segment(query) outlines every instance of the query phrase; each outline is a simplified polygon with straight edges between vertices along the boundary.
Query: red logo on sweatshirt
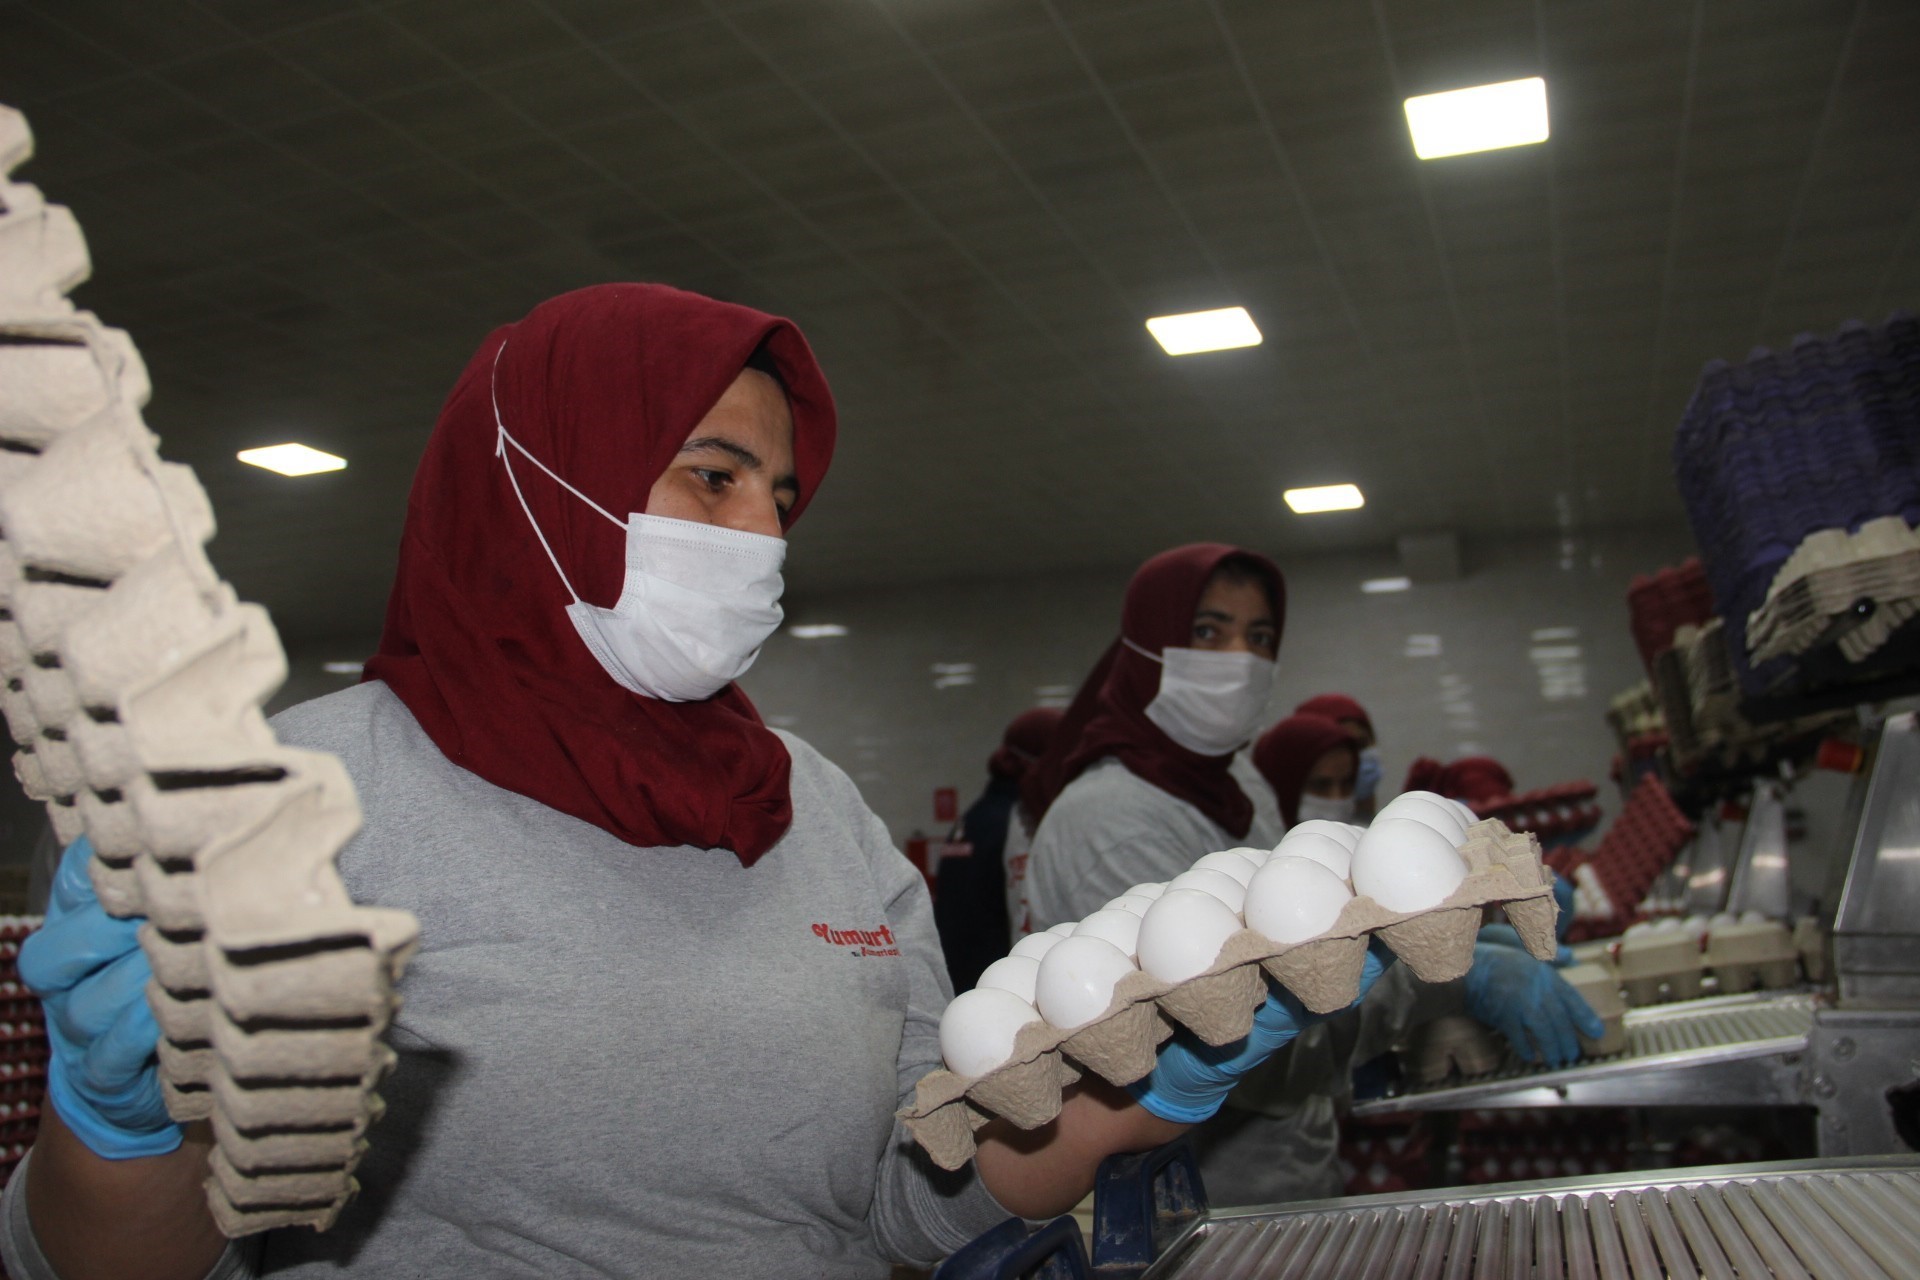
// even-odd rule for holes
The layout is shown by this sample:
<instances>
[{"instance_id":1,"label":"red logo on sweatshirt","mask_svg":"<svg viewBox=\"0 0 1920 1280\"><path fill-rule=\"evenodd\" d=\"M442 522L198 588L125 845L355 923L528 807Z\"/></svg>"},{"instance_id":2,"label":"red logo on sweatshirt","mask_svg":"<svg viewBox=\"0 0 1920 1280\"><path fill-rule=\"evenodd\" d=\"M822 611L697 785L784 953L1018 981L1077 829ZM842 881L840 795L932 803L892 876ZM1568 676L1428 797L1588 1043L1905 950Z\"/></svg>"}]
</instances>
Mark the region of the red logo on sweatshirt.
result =
<instances>
[{"instance_id":1,"label":"red logo on sweatshirt","mask_svg":"<svg viewBox=\"0 0 1920 1280\"><path fill-rule=\"evenodd\" d=\"M865 957L899 956L900 952L896 940L889 927L884 925L872 930L852 929L835 929L824 923L816 923L811 926L813 934L828 944L848 949L848 954Z\"/></svg>"}]
</instances>

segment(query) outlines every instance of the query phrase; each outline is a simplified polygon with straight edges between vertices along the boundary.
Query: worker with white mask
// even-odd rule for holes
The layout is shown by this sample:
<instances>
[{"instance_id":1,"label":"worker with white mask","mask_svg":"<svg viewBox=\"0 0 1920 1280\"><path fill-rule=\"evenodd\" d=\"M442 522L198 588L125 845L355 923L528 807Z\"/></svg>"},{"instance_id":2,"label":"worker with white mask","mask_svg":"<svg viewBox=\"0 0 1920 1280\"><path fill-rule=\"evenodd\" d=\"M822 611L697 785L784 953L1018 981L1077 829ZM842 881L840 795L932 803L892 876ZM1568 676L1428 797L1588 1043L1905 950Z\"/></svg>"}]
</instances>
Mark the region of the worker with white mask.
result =
<instances>
[{"instance_id":1,"label":"worker with white mask","mask_svg":"<svg viewBox=\"0 0 1920 1280\"><path fill-rule=\"evenodd\" d=\"M1249 844L1269 847L1278 835L1256 819L1254 806L1229 771L1234 752L1254 736L1268 702L1285 612L1285 580L1267 557L1225 544L1186 545L1154 556L1136 572L1126 592L1119 635L1079 691L1035 779L1041 817L1028 862L1030 911L1035 931L1090 914L1137 883L1171 879L1208 852Z\"/></svg>"},{"instance_id":2,"label":"worker with white mask","mask_svg":"<svg viewBox=\"0 0 1920 1280\"><path fill-rule=\"evenodd\" d=\"M1308 699L1295 708L1295 715L1308 714L1322 716L1339 724L1351 740L1358 754L1357 769L1354 786L1354 808L1360 822L1370 821L1376 809L1378 791L1383 778L1384 769L1371 716L1355 698L1341 693L1324 693Z\"/></svg>"}]
</instances>

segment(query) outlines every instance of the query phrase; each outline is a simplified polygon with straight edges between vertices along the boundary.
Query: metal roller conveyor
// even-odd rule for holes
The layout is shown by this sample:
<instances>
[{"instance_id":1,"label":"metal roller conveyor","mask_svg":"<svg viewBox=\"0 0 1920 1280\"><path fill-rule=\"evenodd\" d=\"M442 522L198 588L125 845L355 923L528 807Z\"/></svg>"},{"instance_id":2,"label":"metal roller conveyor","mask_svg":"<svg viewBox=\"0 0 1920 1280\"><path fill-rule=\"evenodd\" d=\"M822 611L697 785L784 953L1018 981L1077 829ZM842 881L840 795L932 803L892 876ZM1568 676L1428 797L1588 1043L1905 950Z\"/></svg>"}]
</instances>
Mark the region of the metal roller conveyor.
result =
<instances>
[{"instance_id":1,"label":"metal roller conveyor","mask_svg":"<svg viewBox=\"0 0 1920 1280\"><path fill-rule=\"evenodd\" d=\"M1812 995L1799 991L1714 997L1627 1011L1624 1019L1629 1048L1618 1054L1555 1070L1515 1062L1485 1075L1428 1086L1415 1086L1397 1094L1356 1104L1353 1111L1361 1115L1403 1111L1562 1105L1684 1105L1725 1102L1730 1096L1755 1105L1784 1105L1802 1102L1804 1072L1801 1058L1815 1029L1815 1004Z\"/></svg>"},{"instance_id":2,"label":"metal roller conveyor","mask_svg":"<svg viewBox=\"0 0 1920 1280\"><path fill-rule=\"evenodd\" d=\"M1920 1158L1897 1156L1838 1162L1803 1161L1516 1183L1464 1191L1404 1193L1263 1209L1215 1211L1191 1225L1144 1274L1143 1280L1200 1277L1210 1280L1439 1280L1650 1280L1654 1277L1768 1277L1831 1280L1907 1280L1920 1275Z\"/></svg>"}]
</instances>

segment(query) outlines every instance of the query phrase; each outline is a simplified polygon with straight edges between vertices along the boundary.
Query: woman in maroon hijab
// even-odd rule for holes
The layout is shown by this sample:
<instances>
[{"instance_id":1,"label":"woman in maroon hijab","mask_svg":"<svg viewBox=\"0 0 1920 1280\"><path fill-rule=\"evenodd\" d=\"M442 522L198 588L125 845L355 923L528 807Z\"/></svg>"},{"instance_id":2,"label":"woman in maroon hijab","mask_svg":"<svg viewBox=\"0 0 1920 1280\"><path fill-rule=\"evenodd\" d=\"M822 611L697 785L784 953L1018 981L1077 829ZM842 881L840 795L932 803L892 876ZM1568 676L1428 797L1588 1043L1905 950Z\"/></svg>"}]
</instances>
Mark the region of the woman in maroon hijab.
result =
<instances>
[{"instance_id":1,"label":"woman in maroon hijab","mask_svg":"<svg viewBox=\"0 0 1920 1280\"><path fill-rule=\"evenodd\" d=\"M1261 735L1252 753L1255 766L1276 795L1282 819L1289 830L1303 820L1317 819L1344 822L1354 821L1354 786L1358 755L1352 739L1343 726L1321 715L1297 714L1281 721Z\"/></svg>"},{"instance_id":2,"label":"woman in maroon hijab","mask_svg":"<svg viewBox=\"0 0 1920 1280\"><path fill-rule=\"evenodd\" d=\"M1252 737L1265 711L1285 618L1285 581L1273 562L1255 552L1211 542L1174 548L1147 561L1128 584L1119 636L1084 683L1033 780L1034 807L1043 814L1029 858L1029 901L1035 930L1088 915L1135 883L1169 879L1209 852L1249 843L1270 847L1276 835L1256 827L1254 806L1230 773L1233 753Z\"/></svg>"},{"instance_id":3,"label":"woman in maroon hijab","mask_svg":"<svg viewBox=\"0 0 1920 1280\"><path fill-rule=\"evenodd\" d=\"M337 754L355 783L366 820L339 863L356 901L411 909L423 927L390 1036L400 1062L381 1088L387 1111L356 1174L368 1192L326 1233L275 1231L236 1246L219 1239L203 1200L209 1140L167 1120L152 1068L155 1032L135 1033L148 974L129 922L99 922L121 949L100 957L46 938L35 958L98 1008L70 1036L91 1072L87 1124L48 1114L3 1229L16 1260L37 1250L61 1276L203 1277L215 1265L297 1276L661 1275L886 1277L890 1260L928 1264L1011 1214L1047 1218L1081 1199L1104 1155L1155 1146L1183 1128L1088 1077L1044 1133L986 1126L975 1165L952 1175L933 1169L893 1116L939 1059L938 1024L950 994L924 885L844 774L798 738L769 729L735 683L777 624L786 533L816 496L834 447L834 405L807 345L789 321L656 285L610 285L560 296L487 337L443 407L412 489L385 633L363 683L277 717L282 742ZM1175 644L1201 644L1217 624L1196 601L1229 550L1184 555L1130 608L1127 651L1086 738L1245 830L1245 803L1208 757L1154 739L1151 674ZM1150 1077L1163 1114L1198 1115L1231 1085L1216 1056ZM1278 573L1244 555L1258 617L1219 623L1271 655L1278 633ZM1298 1031L1282 1012L1237 1071ZM87 925L78 885L68 914Z\"/></svg>"}]
</instances>

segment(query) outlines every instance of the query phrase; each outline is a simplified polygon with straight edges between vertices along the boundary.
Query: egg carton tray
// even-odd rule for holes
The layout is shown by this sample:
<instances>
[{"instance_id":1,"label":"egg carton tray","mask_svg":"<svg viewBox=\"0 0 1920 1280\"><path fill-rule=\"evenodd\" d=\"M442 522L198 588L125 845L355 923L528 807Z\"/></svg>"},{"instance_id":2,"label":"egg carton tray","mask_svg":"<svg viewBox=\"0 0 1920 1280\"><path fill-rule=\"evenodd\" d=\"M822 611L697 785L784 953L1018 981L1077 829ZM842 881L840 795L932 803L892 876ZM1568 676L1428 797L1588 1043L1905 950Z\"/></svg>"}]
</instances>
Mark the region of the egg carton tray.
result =
<instances>
[{"instance_id":1,"label":"egg carton tray","mask_svg":"<svg viewBox=\"0 0 1920 1280\"><path fill-rule=\"evenodd\" d=\"M967 1077L940 1067L917 1082L914 1104L898 1113L916 1140L942 1169L960 1169L974 1156L974 1132L997 1115L1026 1130L1052 1121L1062 1106L1062 1091L1088 1070L1119 1087L1131 1084L1152 1071L1158 1047L1182 1025L1208 1044L1226 1045L1247 1035L1272 979L1317 1014L1340 1010L1355 1000L1371 936L1377 935L1423 982L1442 983L1461 978L1469 967L1486 907L1501 905L1530 952L1543 960L1556 955L1556 905L1537 839L1488 819L1469 828L1459 851L1470 869L1466 879L1442 903L1421 912L1393 912L1370 897L1357 896L1345 905L1333 926L1315 938L1286 945L1244 928L1227 939L1213 966L1181 984L1164 982L1144 972L1131 973L1115 986L1113 1000L1101 1016L1068 1031L1037 1020L1018 1031L1007 1063L983 1076Z\"/></svg>"},{"instance_id":2,"label":"egg carton tray","mask_svg":"<svg viewBox=\"0 0 1920 1280\"><path fill-rule=\"evenodd\" d=\"M71 213L7 177L33 150L24 117L0 105L0 620L0 706L17 749L15 771L29 797L44 803L62 844L87 835L95 853L89 876L109 914L147 917L139 938L154 971L147 995L161 1030L160 1073L168 1111L178 1121L210 1120L215 1141L206 1191L214 1220L229 1237L296 1223L327 1228L353 1193L366 1129L382 1109L374 1088L395 1060L381 1040L398 1002L394 989L418 936L411 914L354 905L335 869L335 856L361 824L355 791L337 759L278 746L260 708L285 677L285 658L265 610L241 603L204 555L215 525L208 499L189 468L163 462L140 414L151 390L143 363L127 335L74 308L65 295L91 271L85 242Z\"/></svg>"}]
</instances>

